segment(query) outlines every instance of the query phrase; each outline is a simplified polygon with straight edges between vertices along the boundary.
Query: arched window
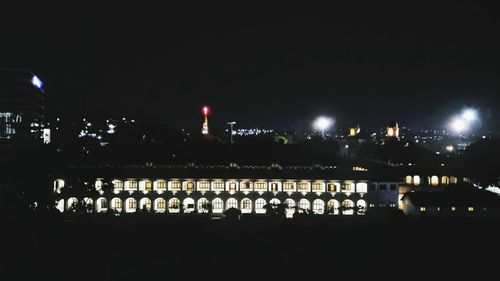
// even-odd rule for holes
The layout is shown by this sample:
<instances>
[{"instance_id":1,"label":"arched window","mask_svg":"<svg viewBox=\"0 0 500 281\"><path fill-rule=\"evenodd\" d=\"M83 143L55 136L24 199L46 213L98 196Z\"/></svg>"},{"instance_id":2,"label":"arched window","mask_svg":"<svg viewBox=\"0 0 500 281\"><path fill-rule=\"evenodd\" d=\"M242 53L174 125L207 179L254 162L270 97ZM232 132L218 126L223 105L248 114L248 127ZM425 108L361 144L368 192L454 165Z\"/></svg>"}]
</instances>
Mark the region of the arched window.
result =
<instances>
[{"instance_id":1,"label":"arched window","mask_svg":"<svg viewBox=\"0 0 500 281\"><path fill-rule=\"evenodd\" d=\"M151 200L148 198L142 198L139 202L139 207L141 211L147 211L147 212L151 211Z\"/></svg>"},{"instance_id":2,"label":"arched window","mask_svg":"<svg viewBox=\"0 0 500 281\"><path fill-rule=\"evenodd\" d=\"M194 212L195 208L195 203L193 199L188 197L183 200L184 213L189 213Z\"/></svg>"},{"instance_id":3,"label":"arched window","mask_svg":"<svg viewBox=\"0 0 500 281\"><path fill-rule=\"evenodd\" d=\"M59 199L61 200L57 201L56 205L56 209L60 211L60 212L64 212L65 207L64 206L64 199Z\"/></svg>"},{"instance_id":4,"label":"arched window","mask_svg":"<svg viewBox=\"0 0 500 281\"><path fill-rule=\"evenodd\" d=\"M365 214L367 209L367 205L365 200L358 200L356 204L357 208L357 214L359 215L363 215Z\"/></svg>"},{"instance_id":5,"label":"arched window","mask_svg":"<svg viewBox=\"0 0 500 281\"><path fill-rule=\"evenodd\" d=\"M449 178L446 176L442 176L441 180L441 184L446 185L450 184L449 183Z\"/></svg>"},{"instance_id":6,"label":"arched window","mask_svg":"<svg viewBox=\"0 0 500 281\"><path fill-rule=\"evenodd\" d=\"M327 213L330 214L338 215L339 213L339 207L340 205L338 201L334 199L332 199L328 201L327 206Z\"/></svg>"},{"instance_id":7,"label":"arched window","mask_svg":"<svg viewBox=\"0 0 500 281\"><path fill-rule=\"evenodd\" d=\"M354 213L354 202L351 200L347 199L342 202L342 214L345 215L353 215Z\"/></svg>"},{"instance_id":8,"label":"arched window","mask_svg":"<svg viewBox=\"0 0 500 281\"><path fill-rule=\"evenodd\" d=\"M111 201L111 207L114 211L119 212L121 212L123 207L122 206L122 200L119 198L113 198Z\"/></svg>"},{"instance_id":9,"label":"arched window","mask_svg":"<svg viewBox=\"0 0 500 281\"><path fill-rule=\"evenodd\" d=\"M180 204L181 204L179 199L175 198L170 198L168 202L168 211L171 213L179 213L180 211Z\"/></svg>"},{"instance_id":10,"label":"arched window","mask_svg":"<svg viewBox=\"0 0 500 281\"><path fill-rule=\"evenodd\" d=\"M301 199L299 202L299 212L306 213L308 213L310 209L310 202L306 199Z\"/></svg>"},{"instance_id":11,"label":"arched window","mask_svg":"<svg viewBox=\"0 0 500 281\"><path fill-rule=\"evenodd\" d=\"M155 212L160 213L164 213L166 210L166 201L162 198L158 198L156 199L155 200L155 204L154 202L155 208Z\"/></svg>"},{"instance_id":12,"label":"arched window","mask_svg":"<svg viewBox=\"0 0 500 281\"><path fill-rule=\"evenodd\" d=\"M453 176L451 176L450 179L450 184L457 184L458 180L457 181L457 177Z\"/></svg>"},{"instance_id":13,"label":"arched window","mask_svg":"<svg viewBox=\"0 0 500 281\"><path fill-rule=\"evenodd\" d=\"M413 179L412 176L408 175L407 175L405 179L405 183L407 184L411 184L413 183Z\"/></svg>"},{"instance_id":14,"label":"arched window","mask_svg":"<svg viewBox=\"0 0 500 281\"><path fill-rule=\"evenodd\" d=\"M72 197L67 200L67 204L66 209L70 212L76 212L79 206L78 205L78 199L74 197Z\"/></svg>"},{"instance_id":15,"label":"arched window","mask_svg":"<svg viewBox=\"0 0 500 281\"><path fill-rule=\"evenodd\" d=\"M224 209L224 205L223 200L219 198L215 198L212 202L212 209L213 213L222 213Z\"/></svg>"},{"instance_id":16,"label":"arched window","mask_svg":"<svg viewBox=\"0 0 500 281\"><path fill-rule=\"evenodd\" d=\"M132 198L127 198L125 202L125 212L127 213L131 213L136 212L137 204L137 203L136 199Z\"/></svg>"},{"instance_id":17,"label":"arched window","mask_svg":"<svg viewBox=\"0 0 500 281\"><path fill-rule=\"evenodd\" d=\"M420 185L421 181L420 176L416 175L413 177L413 184L416 186Z\"/></svg>"},{"instance_id":18,"label":"arched window","mask_svg":"<svg viewBox=\"0 0 500 281\"><path fill-rule=\"evenodd\" d=\"M324 214L325 204L321 199L317 199L313 201L313 213L316 214Z\"/></svg>"},{"instance_id":19,"label":"arched window","mask_svg":"<svg viewBox=\"0 0 500 281\"><path fill-rule=\"evenodd\" d=\"M296 204L294 200L290 198L289 198L285 200L284 203L286 206L286 216L289 217L293 217L293 215L295 212Z\"/></svg>"},{"instance_id":20,"label":"arched window","mask_svg":"<svg viewBox=\"0 0 500 281\"><path fill-rule=\"evenodd\" d=\"M229 198L226 202L226 210L230 208L234 208L238 209L238 202L237 200L233 198Z\"/></svg>"},{"instance_id":21,"label":"arched window","mask_svg":"<svg viewBox=\"0 0 500 281\"><path fill-rule=\"evenodd\" d=\"M262 199L264 198L260 198L256 200L255 205L255 212L258 214L264 214L266 211L264 207L266 204L266 200Z\"/></svg>"},{"instance_id":22,"label":"arched window","mask_svg":"<svg viewBox=\"0 0 500 281\"><path fill-rule=\"evenodd\" d=\"M208 213L210 209L211 208L210 203L206 198L200 198L198 201L197 205L198 213Z\"/></svg>"},{"instance_id":23,"label":"arched window","mask_svg":"<svg viewBox=\"0 0 500 281\"><path fill-rule=\"evenodd\" d=\"M433 175L430 180L430 184L433 186L435 186L439 185L439 178L435 175Z\"/></svg>"},{"instance_id":24,"label":"arched window","mask_svg":"<svg viewBox=\"0 0 500 281\"><path fill-rule=\"evenodd\" d=\"M241 212L244 213L251 213L252 211L252 201L250 199L246 198L245 198L241 200Z\"/></svg>"},{"instance_id":25,"label":"arched window","mask_svg":"<svg viewBox=\"0 0 500 281\"><path fill-rule=\"evenodd\" d=\"M96 200L96 211L99 213L105 213L108 209L108 202L105 197L101 197Z\"/></svg>"}]
</instances>

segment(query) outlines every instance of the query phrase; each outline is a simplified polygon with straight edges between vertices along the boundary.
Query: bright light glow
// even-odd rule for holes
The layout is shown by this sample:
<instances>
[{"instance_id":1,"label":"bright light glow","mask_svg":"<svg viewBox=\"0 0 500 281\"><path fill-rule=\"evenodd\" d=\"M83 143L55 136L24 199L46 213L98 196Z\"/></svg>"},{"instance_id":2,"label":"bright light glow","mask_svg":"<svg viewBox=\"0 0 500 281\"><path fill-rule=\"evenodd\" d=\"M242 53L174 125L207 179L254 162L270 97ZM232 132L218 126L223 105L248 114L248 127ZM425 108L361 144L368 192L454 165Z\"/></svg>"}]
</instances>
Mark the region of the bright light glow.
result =
<instances>
[{"instance_id":1,"label":"bright light glow","mask_svg":"<svg viewBox=\"0 0 500 281\"><path fill-rule=\"evenodd\" d=\"M31 80L31 83L36 87L39 89L42 89L43 85L43 83L38 77L34 75Z\"/></svg>"},{"instance_id":2,"label":"bright light glow","mask_svg":"<svg viewBox=\"0 0 500 281\"><path fill-rule=\"evenodd\" d=\"M203 114L206 116L209 114L210 110L211 109L207 106L203 106L202 109Z\"/></svg>"},{"instance_id":3,"label":"bright light glow","mask_svg":"<svg viewBox=\"0 0 500 281\"><path fill-rule=\"evenodd\" d=\"M469 123L477 120L478 119L478 115L476 110L472 109L468 108L470 109L466 109L462 112L461 116L465 121L469 122Z\"/></svg>"},{"instance_id":4,"label":"bright light glow","mask_svg":"<svg viewBox=\"0 0 500 281\"><path fill-rule=\"evenodd\" d=\"M452 145L448 145L447 147L446 145L446 149L448 152L452 152L454 149L454 147Z\"/></svg>"},{"instance_id":5,"label":"bright light glow","mask_svg":"<svg viewBox=\"0 0 500 281\"><path fill-rule=\"evenodd\" d=\"M324 137L324 132L330 128L333 124L334 122L332 118L323 116L319 116L321 117L316 118L313 124L314 129L321 131Z\"/></svg>"},{"instance_id":6,"label":"bright light glow","mask_svg":"<svg viewBox=\"0 0 500 281\"><path fill-rule=\"evenodd\" d=\"M451 129L456 133L461 133L466 130L468 129L468 123L464 118L458 117L454 117L456 118L453 118L450 124Z\"/></svg>"}]
</instances>

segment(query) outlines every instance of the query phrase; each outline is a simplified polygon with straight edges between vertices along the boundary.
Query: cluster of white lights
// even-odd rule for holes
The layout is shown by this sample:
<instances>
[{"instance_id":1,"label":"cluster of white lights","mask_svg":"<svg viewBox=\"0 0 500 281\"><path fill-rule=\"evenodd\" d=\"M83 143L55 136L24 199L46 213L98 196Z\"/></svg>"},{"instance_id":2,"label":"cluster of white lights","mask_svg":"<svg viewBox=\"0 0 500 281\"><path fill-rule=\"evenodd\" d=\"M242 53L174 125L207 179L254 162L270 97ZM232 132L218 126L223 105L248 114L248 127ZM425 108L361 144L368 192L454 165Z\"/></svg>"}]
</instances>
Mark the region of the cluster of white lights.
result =
<instances>
[{"instance_id":1,"label":"cluster of white lights","mask_svg":"<svg viewBox=\"0 0 500 281\"><path fill-rule=\"evenodd\" d=\"M238 129L232 133L240 136L255 135L266 134L273 133L274 131L270 129L262 129L256 128L252 129Z\"/></svg>"},{"instance_id":2,"label":"cluster of white lights","mask_svg":"<svg viewBox=\"0 0 500 281\"><path fill-rule=\"evenodd\" d=\"M478 114L476 110L469 108L464 110L463 110L461 114L452 118L450 122L449 126L454 133L460 134L470 129L473 124L478 120Z\"/></svg>"}]
</instances>

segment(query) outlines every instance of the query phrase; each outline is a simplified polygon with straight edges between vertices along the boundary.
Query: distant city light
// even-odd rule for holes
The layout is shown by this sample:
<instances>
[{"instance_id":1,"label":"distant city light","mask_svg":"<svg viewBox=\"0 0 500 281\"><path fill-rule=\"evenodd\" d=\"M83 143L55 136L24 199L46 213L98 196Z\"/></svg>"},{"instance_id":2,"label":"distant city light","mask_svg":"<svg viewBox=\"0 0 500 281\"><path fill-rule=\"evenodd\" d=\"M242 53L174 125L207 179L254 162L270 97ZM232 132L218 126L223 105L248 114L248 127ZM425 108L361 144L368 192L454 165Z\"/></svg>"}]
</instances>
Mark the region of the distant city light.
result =
<instances>
[{"instance_id":1,"label":"distant city light","mask_svg":"<svg viewBox=\"0 0 500 281\"><path fill-rule=\"evenodd\" d=\"M454 149L454 147L452 145L448 145L447 147L446 145L446 149L448 152L452 152Z\"/></svg>"},{"instance_id":2,"label":"distant city light","mask_svg":"<svg viewBox=\"0 0 500 281\"><path fill-rule=\"evenodd\" d=\"M43 85L43 83L38 77L34 75L31 80L31 82L36 88L41 89L42 89Z\"/></svg>"},{"instance_id":3,"label":"distant city light","mask_svg":"<svg viewBox=\"0 0 500 281\"><path fill-rule=\"evenodd\" d=\"M325 131L329 129L333 124L334 122L332 118L323 116L319 116L321 117L317 117L313 123L313 128L322 132L322 136L324 137L325 133Z\"/></svg>"}]
</instances>

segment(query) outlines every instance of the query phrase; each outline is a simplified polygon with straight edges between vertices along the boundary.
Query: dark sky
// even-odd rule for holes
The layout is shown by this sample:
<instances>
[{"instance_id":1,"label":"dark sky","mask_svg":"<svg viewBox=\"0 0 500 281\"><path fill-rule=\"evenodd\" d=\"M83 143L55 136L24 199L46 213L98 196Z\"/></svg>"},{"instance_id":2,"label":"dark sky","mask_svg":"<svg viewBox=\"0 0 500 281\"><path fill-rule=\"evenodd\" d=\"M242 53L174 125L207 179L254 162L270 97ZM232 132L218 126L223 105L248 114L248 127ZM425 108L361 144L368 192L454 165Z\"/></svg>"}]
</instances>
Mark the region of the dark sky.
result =
<instances>
[{"instance_id":1,"label":"dark sky","mask_svg":"<svg viewBox=\"0 0 500 281\"><path fill-rule=\"evenodd\" d=\"M496 9L476 3L407 1L403 4L366 4L359 2L334 6L293 6L289 4L252 6L216 5L190 3L180 6L162 3L175 1L2 1L0 5L0 66L29 68L46 81L46 89L51 111L87 112L103 111L115 114L134 113L139 110L155 114L178 127L198 128L201 123L201 104L210 104L213 110L212 121L219 125L234 119L241 126L287 127L308 124L314 115L321 113L334 115L340 124L359 121L362 126L384 126L389 119L397 119L403 124L438 127L457 110L467 105L480 108L485 125L498 119L500 59L500 25Z\"/></svg>"}]
</instances>

